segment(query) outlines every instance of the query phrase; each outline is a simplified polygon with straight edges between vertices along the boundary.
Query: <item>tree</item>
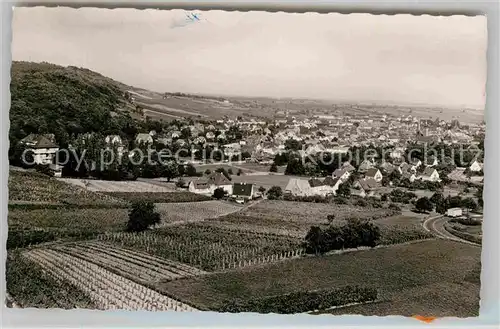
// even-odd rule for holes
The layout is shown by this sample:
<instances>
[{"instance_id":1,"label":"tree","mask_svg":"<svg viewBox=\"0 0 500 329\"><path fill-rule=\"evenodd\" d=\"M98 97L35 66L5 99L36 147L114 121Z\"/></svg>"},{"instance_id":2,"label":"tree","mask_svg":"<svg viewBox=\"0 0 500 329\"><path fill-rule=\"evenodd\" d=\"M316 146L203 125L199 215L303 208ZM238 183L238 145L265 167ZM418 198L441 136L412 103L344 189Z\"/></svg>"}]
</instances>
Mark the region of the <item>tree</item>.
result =
<instances>
[{"instance_id":1,"label":"tree","mask_svg":"<svg viewBox=\"0 0 500 329\"><path fill-rule=\"evenodd\" d=\"M132 208L129 214L129 219L126 230L130 232L139 232L144 231L151 227L151 226L159 224L161 220L161 217L159 213L155 212L155 205L151 202L147 202L141 201L132 204Z\"/></svg>"},{"instance_id":2,"label":"tree","mask_svg":"<svg viewBox=\"0 0 500 329\"><path fill-rule=\"evenodd\" d=\"M312 226L307 234L306 233L304 246L305 248L307 253L311 253L318 254L322 253L326 251L325 244L324 234L320 227L314 226Z\"/></svg>"},{"instance_id":3,"label":"tree","mask_svg":"<svg viewBox=\"0 0 500 329\"><path fill-rule=\"evenodd\" d=\"M436 192L431 196L430 201L435 205L436 205L441 202L444 198L443 194L439 192Z\"/></svg>"},{"instance_id":4,"label":"tree","mask_svg":"<svg viewBox=\"0 0 500 329\"><path fill-rule=\"evenodd\" d=\"M337 217L333 214L329 214L331 215L327 215L327 221L329 225L331 225L335 219Z\"/></svg>"},{"instance_id":5,"label":"tree","mask_svg":"<svg viewBox=\"0 0 500 329\"><path fill-rule=\"evenodd\" d=\"M469 210L475 210L478 206L478 204L473 200L475 199L469 198L464 198L462 201L462 206L467 209L467 212L469 212Z\"/></svg>"},{"instance_id":6,"label":"tree","mask_svg":"<svg viewBox=\"0 0 500 329\"><path fill-rule=\"evenodd\" d=\"M260 186L258 190L261 194L264 194L266 190L263 186Z\"/></svg>"},{"instance_id":7,"label":"tree","mask_svg":"<svg viewBox=\"0 0 500 329\"><path fill-rule=\"evenodd\" d=\"M163 168L161 170L161 175L162 177L166 177L169 182L171 179L179 176L179 172L177 164L173 161L171 161L161 167Z\"/></svg>"},{"instance_id":8,"label":"tree","mask_svg":"<svg viewBox=\"0 0 500 329\"><path fill-rule=\"evenodd\" d=\"M337 194L338 195L347 198L349 197L351 193L349 184L346 182L344 182L340 184L336 192Z\"/></svg>"},{"instance_id":9,"label":"tree","mask_svg":"<svg viewBox=\"0 0 500 329\"><path fill-rule=\"evenodd\" d=\"M189 165L188 163L185 170L185 174L190 177L197 176L197 171L193 164L189 163Z\"/></svg>"},{"instance_id":10,"label":"tree","mask_svg":"<svg viewBox=\"0 0 500 329\"><path fill-rule=\"evenodd\" d=\"M302 143L299 141L291 138L285 141L285 148L286 150L297 151L301 150L302 146Z\"/></svg>"},{"instance_id":11,"label":"tree","mask_svg":"<svg viewBox=\"0 0 500 329\"><path fill-rule=\"evenodd\" d=\"M238 168L237 175L237 176L241 176L243 174L243 170L240 168L239 170Z\"/></svg>"},{"instance_id":12,"label":"tree","mask_svg":"<svg viewBox=\"0 0 500 329\"><path fill-rule=\"evenodd\" d=\"M274 173L278 172L278 168L276 164L276 163L273 162L269 170L271 172L276 172Z\"/></svg>"},{"instance_id":13,"label":"tree","mask_svg":"<svg viewBox=\"0 0 500 329\"><path fill-rule=\"evenodd\" d=\"M228 175L233 175L233 171L232 168L229 168L227 171Z\"/></svg>"},{"instance_id":14,"label":"tree","mask_svg":"<svg viewBox=\"0 0 500 329\"><path fill-rule=\"evenodd\" d=\"M418 199L415 204L415 207L418 212L423 212L432 211L433 209L433 205L431 201L427 197L423 197L419 199Z\"/></svg>"},{"instance_id":15,"label":"tree","mask_svg":"<svg viewBox=\"0 0 500 329\"><path fill-rule=\"evenodd\" d=\"M268 190L267 195L269 200L274 200L279 199L282 197L283 193L281 187L277 186L273 186Z\"/></svg>"},{"instance_id":16,"label":"tree","mask_svg":"<svg viewBox=\"0 0 500 329\"><path fill-rule=\"evenodd\" d=\"M213 197L219 200L223 198L226 194L225 190L223 188L219 187L214 190Z\"/></svg>"},{"instance_id":17,"label":"tree","mask_svg":"<svg viewBox=\"0 0 500 329\"><path fill-rule=\"evenodd\" d=\"M211 170L210 169L206 169L204 173L206 174L204 175L210 175L211 174Z\"/></svg>"},{"instance_id":18,"label":"tree","mask_svg":"<svg viewBox=\"0 0 500 329\"><path fill-rule=\"evenodd\" d=\"M216 172L221 173L229 180L231 180L232 179L229 173L225 168L221 167L216 169Z\"/></svg>"},{"instance_id":19,"label":"tree","mask_svg":"<svg viewBox=\"0 0 500 329\"><path fill-rule=\"evenodd\" d=\"M285 170L285 175L293 175L302 176L306 174L306 170L302 161L300 158L291 158L293 159L289 159L287 166Z\"/></svg>"}]
</instances>

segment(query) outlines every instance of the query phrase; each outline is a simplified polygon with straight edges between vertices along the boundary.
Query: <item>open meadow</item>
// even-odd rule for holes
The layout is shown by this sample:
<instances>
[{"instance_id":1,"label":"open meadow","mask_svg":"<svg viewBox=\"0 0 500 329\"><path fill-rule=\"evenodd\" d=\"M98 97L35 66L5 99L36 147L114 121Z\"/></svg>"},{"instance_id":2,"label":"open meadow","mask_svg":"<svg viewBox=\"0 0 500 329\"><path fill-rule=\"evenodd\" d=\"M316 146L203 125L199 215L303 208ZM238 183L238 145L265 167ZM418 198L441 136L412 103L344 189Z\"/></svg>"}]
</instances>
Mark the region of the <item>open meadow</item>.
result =
<instances>
[{"instance_id":1,"label":"open meadow","mask_svg":"<svg viewBox=\"0 0 500 329\"><path fill-rule=\"evenodd\" d=\"M479 282L463 282L477 268L480 257L480 248L449 241L437 240L430 240L406 245L396 245L391 247L320 257L307 257L234 272L220 273L193 278L159 283L158 288L174 295L178 298L200 308L217 309L222 301L234 299L241 299L284 294L299 290L311 290L332 287L341 287L347 285L359 285L377 288L379 293L378 299L385 301L387 314L400 314L396 311L408 307L404 314L417 310L413 304L421 307L424 302L429 303L422 314L433 314L437 316L477 316L479 297ZM367 304L355 308L351 311L347 308L341 310L340 313L363 314L376 305ZM432 294L418 293L418 301L404 295L408 288L416 292L423 290L429 292L434 288L440 288ZM455 292L453 300L442 298L434 300L433 295L450 296L448 290ZM466 306L459 308L454 307L458 303ZM432 306L441 303L437 309ZM394 297L402 295L399 300Z\"/></svg>"}]
</instances>

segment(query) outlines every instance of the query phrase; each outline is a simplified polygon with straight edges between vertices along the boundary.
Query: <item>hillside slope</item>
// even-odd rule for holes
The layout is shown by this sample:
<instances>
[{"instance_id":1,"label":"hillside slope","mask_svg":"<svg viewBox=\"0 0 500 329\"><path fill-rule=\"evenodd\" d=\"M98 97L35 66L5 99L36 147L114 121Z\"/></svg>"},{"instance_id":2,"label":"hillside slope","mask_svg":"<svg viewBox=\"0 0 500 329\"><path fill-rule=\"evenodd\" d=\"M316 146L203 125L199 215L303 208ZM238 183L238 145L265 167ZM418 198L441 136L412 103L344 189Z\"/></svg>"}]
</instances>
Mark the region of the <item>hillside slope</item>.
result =
<instances>
[{"instance_id":1,"label":"hillside slope","mask_svg":"<svg viewBox=\"0 0 500 329\"><path fill-rule=\"evenodd\" d=\"M47 63L17 62L13 61L11 71L11 79L10 140L12 146L20 139L31 133L54 133L59 144L65 145L71 135L86 132L97 132L105 134L127 134L128 127L133 126L135 105L128 101L124 91L132 88L87 69L72 67L64 67Z\"/></svg>"}]
</instances>

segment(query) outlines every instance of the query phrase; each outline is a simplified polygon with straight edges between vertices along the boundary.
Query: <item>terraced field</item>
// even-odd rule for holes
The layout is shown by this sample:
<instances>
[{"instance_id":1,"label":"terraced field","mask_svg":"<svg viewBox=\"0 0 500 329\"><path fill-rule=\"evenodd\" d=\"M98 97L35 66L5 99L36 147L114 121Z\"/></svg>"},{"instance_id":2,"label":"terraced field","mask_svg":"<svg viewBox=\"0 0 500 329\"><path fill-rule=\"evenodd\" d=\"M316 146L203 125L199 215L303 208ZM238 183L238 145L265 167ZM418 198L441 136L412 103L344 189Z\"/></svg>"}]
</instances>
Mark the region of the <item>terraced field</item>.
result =
<instances>
[{"instance_id":1,"label":"terraced field","mask_svg":"<svg viewBox=\"0 0 500 329\"><path fill-rule=\"evenodd\" d=\"M140 281L148 283L159 281L165 281L174 280L185 277L205 274L205 272L181 263L156 257L149 254L121 248L108 244L97 241L84 242L52 246L51 249L76 257L103 267L107 269L137 282Z\"/></svg>"},{"instance_id":2,"label":"terraced field","mask_svg":"<svg viewBox=\"0 0 500 329\"><path fill-rule=\"evenodd\" d=\"M25 257L40 265L47 271L56 278L60 280L67 280L92 299L99 309L106 310L116 309L133 310L164 311L168 310L181 311L193 311L197 310L190 306L161 294L155 291L109 271L99 266L79 258L57 251L45 249L35 249L24 253Z\"/></svg>"},{"instance_id":3,"label":"terraced field","mask_svg":"<svg viewBox=\"0 0 500 329\"><path fill-rule=\"evenodd\" d=\"M146 252L161 258L174 260L207 271L219 271L275 262L285 259L301 256L303 252L298 239L268 234L259 234L243 231L225 230L221 228L201 225L195 223L166 227L138 234L126 233L111 233L102 235L98 238L103 242L124 248Z\"/></svg>"}]
</instances>

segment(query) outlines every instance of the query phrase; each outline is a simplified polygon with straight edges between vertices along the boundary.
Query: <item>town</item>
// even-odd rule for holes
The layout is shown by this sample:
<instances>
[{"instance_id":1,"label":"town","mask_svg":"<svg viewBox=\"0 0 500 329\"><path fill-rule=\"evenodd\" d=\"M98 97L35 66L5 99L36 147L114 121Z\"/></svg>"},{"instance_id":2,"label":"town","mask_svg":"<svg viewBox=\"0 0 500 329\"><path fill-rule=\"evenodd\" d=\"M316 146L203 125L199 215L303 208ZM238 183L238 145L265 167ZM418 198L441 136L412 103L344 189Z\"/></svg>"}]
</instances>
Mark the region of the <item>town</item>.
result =
<instances>
[{"instance_id":1,"label":"town","mask_svg":"<svg viewBox=\"0 0 500 329\"><path fill-rule=\"evenodd\" d=\"M29 308L230 313L291 314L322 320L317 315L407 316L422 319L441 317L471 317L479 315L484 212L485 160L486 125L484 119L486 47L486 20L480 17L435 17L427 15L339 15L213 11L188 13L181 10L139 10L32 7L15 10L9 117L8 237L6 243L6 303L15 312ZM31 46L42 41L45 47Z\"/></svg>"}]
</instances>

